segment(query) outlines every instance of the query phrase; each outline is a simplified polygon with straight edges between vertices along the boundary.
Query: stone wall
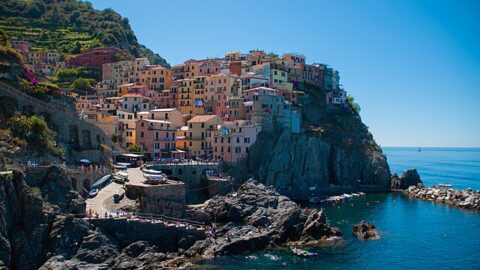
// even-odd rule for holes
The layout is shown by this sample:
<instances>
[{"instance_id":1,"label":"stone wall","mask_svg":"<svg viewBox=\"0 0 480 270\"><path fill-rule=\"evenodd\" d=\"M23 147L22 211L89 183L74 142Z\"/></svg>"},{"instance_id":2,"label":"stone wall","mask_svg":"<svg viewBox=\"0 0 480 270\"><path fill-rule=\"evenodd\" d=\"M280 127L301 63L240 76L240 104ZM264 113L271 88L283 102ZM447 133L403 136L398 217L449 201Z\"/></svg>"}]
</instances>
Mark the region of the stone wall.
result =
<instances>
[{"instance_id":1,"label":"stone wall","mask_svg":"<svg viewBox=\"0 0 480 270\"><path fill-rule=\"evenodd\" d=\"M164 164L156 165L151 167L152 169L159 170L165 173L170 179L174 179L181 180L186 186L186 200L187 204L194 204L203 202L209 198L208 183L206 176L206 171L210 170L215 172L219 172L219 165L213 163L211 164Z\"/></svg>"},{"instance_id":2,"label":"stone wall","mask_svg":"<svg viewBox=\"0 0 480 270\"><path fill-rule=\"evenodd\" d=\"M27 111L44 117L57 133L57 139L63 143L71 145L73 149L80 150L87 150L98 149L100 144L104 144L115 150L121 150L101 129L94 125L80 119L69 109L69 105L65 103L50 103L39 100L0 81L0 96L4 96L9 97L15 100L17 107L20 111Z\"/></svg>"},{"instance_id":3,"label":"stone wall","mask_svg":"<svg viewBox=\"0 0 480 270\"><path fill-rule=\"evenodd\" d=\"M126 197L133 199L139 199L140 205L140 212L145 213L159 214L173 217L180 218L185 216L185 207L186 203L185 198L185 184L180 182L176 183L163 184L154 186L144 186L128 184L126 186Z\"/></svg>"}]
</instances>

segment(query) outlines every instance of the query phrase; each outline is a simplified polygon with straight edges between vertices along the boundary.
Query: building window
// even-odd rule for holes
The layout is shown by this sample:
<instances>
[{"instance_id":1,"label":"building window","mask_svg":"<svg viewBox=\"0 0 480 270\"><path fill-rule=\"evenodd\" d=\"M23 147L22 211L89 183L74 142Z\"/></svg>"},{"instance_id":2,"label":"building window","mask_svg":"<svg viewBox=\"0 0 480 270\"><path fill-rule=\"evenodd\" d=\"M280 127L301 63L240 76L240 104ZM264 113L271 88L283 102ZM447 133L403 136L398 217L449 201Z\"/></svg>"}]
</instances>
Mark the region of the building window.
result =
<instances>
[{"instance_id":1,"label":"building window","mask_svg":"<svg viewBox=\"0 0 480 270\"><path fill-rule=\"evenodd\" d=\"M141 135L142 139L144 136L144 132L142 130Z\"/></svg>"}]
</instances>

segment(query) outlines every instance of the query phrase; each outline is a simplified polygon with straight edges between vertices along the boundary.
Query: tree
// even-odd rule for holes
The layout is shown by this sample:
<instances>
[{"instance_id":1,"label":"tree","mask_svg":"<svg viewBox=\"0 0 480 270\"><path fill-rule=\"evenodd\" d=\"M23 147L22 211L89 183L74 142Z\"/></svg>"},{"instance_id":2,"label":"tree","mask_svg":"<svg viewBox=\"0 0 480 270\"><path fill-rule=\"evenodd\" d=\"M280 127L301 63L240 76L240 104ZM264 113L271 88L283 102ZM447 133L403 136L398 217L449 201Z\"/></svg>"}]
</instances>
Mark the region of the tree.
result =
<instances>
[{"instance_id":1,"label":"tree","mask_svg":"<svg viewBox=\"0 0 480 270\"><path fill-rule=\"evenodd\" d=\"M133 144L129 145L127 150L132 153L141 153L143 152L142 147L138 144Z\"/></svg>"},{"instance_id":2,"label":"tree","mask_svg":"<svg viewBox=\"0 0 480 270\"><path fill-rule=\"evenodd\" d=\"M74 80L70 87L73 89L78 90L85 90L83 91L91 90L94 84L95 84L95 80L93 79L84 78L80 78L75 80Z\"/></svg>"}]
</instances>

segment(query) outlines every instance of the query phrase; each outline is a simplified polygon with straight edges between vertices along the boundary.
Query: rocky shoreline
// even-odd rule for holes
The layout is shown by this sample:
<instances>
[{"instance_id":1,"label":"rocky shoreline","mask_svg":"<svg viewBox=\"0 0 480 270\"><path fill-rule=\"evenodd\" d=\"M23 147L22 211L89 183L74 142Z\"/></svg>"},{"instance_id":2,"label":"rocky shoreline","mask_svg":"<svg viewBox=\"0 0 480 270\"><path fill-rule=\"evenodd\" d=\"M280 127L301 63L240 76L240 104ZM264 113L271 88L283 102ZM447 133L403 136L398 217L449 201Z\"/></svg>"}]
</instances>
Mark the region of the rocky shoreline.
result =
<instances>
[{"instance_id":1,"label":"rocky shoreline","mask_svg":"<svg viewBox=\"0 0 480 270\"><path fill-rule=\"evenodd\" d=\"M431 187L423 187L411 186L405 190L400 191L409 196L414 198L452 205L462 208L467 209L480 210L480 191L474 191L471 189L462 190L448 189L440 187L435 186Z\"/></svg>"},{"instance_id":2,"label":"rocky shoreline","mask_svg":"<svg viewBox=\"0 0 480 270\"><path fill-rule=\"evenodd\" d=\"M437 202L455 206L466 209L480 210L480 191L475 191L471 189L459 190L438 186L425 187L416 169L410 169L406 171L399 177L396 173L391 176L391 190L394 192L399 192L413 198Z\"/></svg>"},{"instance_id":3,"label":"rocky shoreline","mask_svg":"<svg viewBox=\"0 0 480 270\"><path fill-rule=\"evenodd\" d=\"M0 265L13 269L138 269L191 268L197 259L202 259L288 245L320 245L341 240L342 234L339 229L329 225L326 217L322 210L304 209L290 199L281 195L272 187L268 187L254 180L247 181L236 191L223 196L214 197L203 205L188 212L188 219L205 222L205 232L197 233L186 230L179 226L169 226L141 221L120 219L91 220L77 217L85 213L85 202L72 188L72 183L62 168L53 166L37 187L31 187L26 184L24 174L18 171L0 177L0 216L5 217L0 223Z\"/></svg>"}]
</instances>

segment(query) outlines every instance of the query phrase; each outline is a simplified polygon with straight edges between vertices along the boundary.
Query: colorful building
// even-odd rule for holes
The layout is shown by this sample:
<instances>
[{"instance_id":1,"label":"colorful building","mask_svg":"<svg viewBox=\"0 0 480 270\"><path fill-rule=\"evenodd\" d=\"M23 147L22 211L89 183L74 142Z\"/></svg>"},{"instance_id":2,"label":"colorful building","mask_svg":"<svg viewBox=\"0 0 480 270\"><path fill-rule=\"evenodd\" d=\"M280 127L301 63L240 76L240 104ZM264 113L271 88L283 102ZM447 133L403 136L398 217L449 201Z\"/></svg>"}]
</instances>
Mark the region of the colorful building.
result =
<instances>
[{"instance_id":1,"label":"colorful building","mask_svg":"<svg viewBox=\"0 0 480 270\"><path fill-rule=\"evenodd\" d=\"M215 115L196 115L191 119L187 122L188 130L186 134L185 139L187 143L187 148L183 150L187 150L190 157L202 157L204 158L211 157L213 152L212 151L211 138L213 138L213 134L216 130L217 126L220 122L218 117Z\"/></svg>"},{"instance_id":2,"label":"colorful building","mask_svg":"<svg viewBox=\"0 0 480 270\"><path fill-rule=\"evenodd\" d=\"M175 154L171 153L176 151L176 129L169 120L141 119L136 122L136 143L142 147L145 157L149 159L155 159L167 157L171 157Z\"/></svg>"},{"instance_id":3,"label":"colorful building","mask_svg":"<svg viewBox=\"0 0 480 270\"><path fill-rule=\"evenodd\" d=\"M66 59L67 66L72 67L77 67L81 66L88 67L95 67L102 68L102 65L106 63L111 63L115 61L115 55L121 51L120 49L112 47L108 47L104 48L94 48L80 54L76 56Z\"/></svg>"},{"instance_id":4,"label":"colorful building","mask_svg":"<svg viewBox=\"0 0 480 270\"><path fill-rule=\"evenodd\" d=\"M169 89L171 85L173 79L172 75L172 71L169 70L163 67L158 65L152 66L146 66L145 69L141 70L139 76L139 83L146 85L148 89L153 90L157 90L161 91L162 90Z\"/></svg>"},{"instance_id":5,"label":"colorful building","mask_svg":"<svg viewBox=\"0 0 480 270\"><path fill-rule=\"evenodd\" d=\"M244 99L240 97L231 97L226 100L222 100L216 103L218 103L218 104L216 108L216 113L214 113L224 121L232 121L245 119L245 115L246 111L245 110Z\"/></svg>"},{"instance_id":6,"label":"colorful building","mask_svg":"<svg viewBox=\"0 0 480 270\"><path fill-rule=\"evenodd\" d=\"M247 157L251 146L255 143L258 134L261 130L261 125L252 123L244 120L237 120L239 121L227 122L223 122L214 134L212 142L213 154L214 159L221 160L228 163L232 163L237 162L241 159Z\"/></svg>"}]
</instances>

